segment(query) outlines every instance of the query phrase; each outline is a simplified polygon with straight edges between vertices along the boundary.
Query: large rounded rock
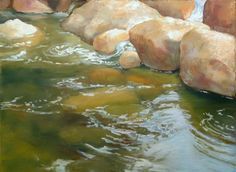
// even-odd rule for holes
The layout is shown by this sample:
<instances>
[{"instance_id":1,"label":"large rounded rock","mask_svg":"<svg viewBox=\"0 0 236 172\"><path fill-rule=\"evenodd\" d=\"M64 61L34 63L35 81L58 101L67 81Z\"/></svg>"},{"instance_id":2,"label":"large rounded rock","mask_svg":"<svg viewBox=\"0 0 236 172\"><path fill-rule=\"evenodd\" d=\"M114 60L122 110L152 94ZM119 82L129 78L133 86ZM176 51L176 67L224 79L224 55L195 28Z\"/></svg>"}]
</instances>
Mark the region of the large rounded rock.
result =
<instances>
[{"instance_id":1,"label":"large rounded rock","mask_svg":"<svg viewBox=\"0 0 236 172\"><path fill-rule=\"evenodd\" d=\"M62 23L63 28L67 31L71 32L79 36L84 40L92 44L94 37L104 32L115 28L120 29L128 30L135 25L144 21L151 19L160 17L159 13L154 9L136 0L91 0L85 4L81 7L74 10L72 14Z\"/></svg>"},{"instance_id":2,"label":"large rounded rock","mask_svg":"<svg viewBox=\"0 0 236 172\"><path fill-rule=\"evenodd\" d=\"M10 4L10 0L0 0L0 10L7 9L5 8L9 7Z\"/></svg>"},{"instance_id":3,"label":"large rounded rock","mask_svg":"<svg viewBox=\"0 0 236 172\"><path fill-rule=\"evenodd\" d=\"M196 24L181 20L182 19L177 19L166 17L158 20L153 20L147 21L137 25L130 30L130 41L135 47L143 63L147 66L151 68L159 70L170 71L177 70L179 67L179 57L180 53L179 48L181 39L187 32L196 27L204 27L209 28L201 23Z\"/></svg>"},{"instance_id":4,"label":"large rounded rock","mask_svg":"<svg viewBox=\"0 0 236 172\"><path fill-rule=\"evenodd\" d=\"M7 41L11 41L15 43L16 43L16 45L30 46L38 44L43 38L43 33L36 27L32 25L25 23L18 19L13 19L15 20L9 20L2 24L0 24L0 39Z\"/></svg>"},{"instance_id":5,"label":"large rounded rock","mask_svg":"<svg viewBox=\"0 0 236 172\"><path fill-rule=\"evenodd\" d=\"M190 86L198 89L205 90L221 94L227 96L235 96L236 90L236 59L235 48L236 46L235 41L235 37L225 34L219 32L201 29L195 29L185 35L181 43L180 73L180 75L184 83Z\"/></svg>"},{"instance_id":6,"label":"large rounded rock","mask_svg":"<svg viewBox=\"0 0 236 172\"><path fill-rule=\"evenodd\" d=\"M170 17L185 19L189 17L193 11L195 7L195 3L194 0L170 0L172 1L164 0L141 0L143 3L147 4L152 7L156 9L160 12L161 15L166 16L172 16Z\"/></svg>"},{"instance_id":7,"label":"large rounded rock","mask_svg":"<svg viewBox=\"0 0 236 172\"><path fill-rule=\"evenodd\" d=\"M47 0L13 0L13 7L17 12L32 13L52 13L53 11L49 6L48 8L48 4Z\"/></svg>"},{"instance_id":8,"label":"large rounded rock","mask_svg":"<svg viewBox=\"0 0 236 172\"><path fill-rule=\"evenodd\" d=\"M113 53L116 49L117 45L121 42L129 40L129 33L125 30L117 29L114 29L107 31L95 37L94 42L93 40L93 45L94 49L100 52L107 54L109 54Z\"/></svg>"},{"instance_id":9,"label":"large rounded rock","mask_svg":"<svg viewBox=\"0 0 236 172\"><path fill-rule=\"evenodd\" d=\"M234 0L227 0L227 2L222 0L207 0L207 1L204 7L204 13L203 22L207 24L213 29L219 31L228 33L232 34L236 36L236 1Z\"/></svg>"}]
</instances>

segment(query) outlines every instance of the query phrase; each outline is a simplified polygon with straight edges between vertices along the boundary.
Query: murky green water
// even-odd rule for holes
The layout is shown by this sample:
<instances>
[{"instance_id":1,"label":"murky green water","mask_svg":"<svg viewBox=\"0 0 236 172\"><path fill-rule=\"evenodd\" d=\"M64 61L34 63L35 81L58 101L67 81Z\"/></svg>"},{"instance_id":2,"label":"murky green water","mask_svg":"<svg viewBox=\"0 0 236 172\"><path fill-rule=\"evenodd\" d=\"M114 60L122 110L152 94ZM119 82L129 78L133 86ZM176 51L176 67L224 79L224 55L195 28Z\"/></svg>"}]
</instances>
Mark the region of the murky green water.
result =
<instances>
[{"instance_id":1,"label":"murky green water","mask_svg":"<svg viewBox=\"0 0 236 172\"><path fill-rule=\"evenodd\" d=\"M44 172L49 171L64 172L163 172L167 171L174 172L232 172L236 170L236 101L213 95L196 92L186 87L181 83L177 74L166 74L155 72L145 68L141 68L129 70L121 70L117 64L119 53L111 57L102 56L93 51L90 47L73 35L62 31L59 26L59 21L63 19L61 15L43 16L16 15L10 12L0 12L0 23L9 18L20 18L24 21L36 25L45 32L45 39L38 45L30 48L14 47L9 43L0 42L0 56L1 64L0 87L0 134L1 138L0 151L0 171L7 172Z\"/></svg>"}]
</instances>

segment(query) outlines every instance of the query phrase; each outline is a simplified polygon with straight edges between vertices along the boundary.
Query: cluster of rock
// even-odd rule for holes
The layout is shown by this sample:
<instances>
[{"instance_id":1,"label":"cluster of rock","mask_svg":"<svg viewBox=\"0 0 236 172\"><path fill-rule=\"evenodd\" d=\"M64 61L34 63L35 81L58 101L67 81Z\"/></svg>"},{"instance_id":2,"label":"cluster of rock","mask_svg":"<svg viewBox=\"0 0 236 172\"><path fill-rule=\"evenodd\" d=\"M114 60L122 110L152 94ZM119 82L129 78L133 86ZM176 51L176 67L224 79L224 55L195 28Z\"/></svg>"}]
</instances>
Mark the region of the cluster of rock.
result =
<instances>
[{"instance_id":1,"label":"cluster of rock","mask_svg":"<svg viewBox=\"0 0 236 172\"><path fill-rule=\"evenodd\" d=\"M142 2L135 0L112 1L108 0L90 0L88 3L77 9L64 21L62 25L64 29L77 35L87 42L93 45L96 50L106 54L114 52L116 45L122 41L130 40L138 52L124 52L119 61L124 68L129 68L139 66L141 61L145 65L153 69L164 71L171 71L180 70L180 75L184 83L192 87L199 89L206 90L224 95L234 97L236 94L236 67L235 44L235 36L210 30L211 28L229 33L234 34L235 28L235 11L235 0L228 3L216 0L210 0L205 4L204 21L207 24L190 22L182 19L189 17L194 7L194 1L188 0L184 1L141 0ZM223 10L228 17L225 20ZM164 17L162 15L171 17Z\"/></svg>"},{"instance_id":2,"label":"cluster of rock","mask_svg":"<svg viewBox=\"0 0 236 172\"><path fill-rule=\"evenodd\" d=\"M133 51L125 51L121 56L119 62L124 69L137 67L142 63L150 68L162 71L173 71L180 70L180 75L183 82L189 86L199 89L209 91L231 97L236 97L236 60L235 49L236 45L235 41L236 31L236 4L235 0L227 0L227 3L220 0L207 0L204 9L203 23L191 22L183 19L190 17L195 5L194 0L174 0L170 1L156 0L88 0L84 5L74 10L70 16L61 24L64 30L74 33L93 46L95 50L105 54L112 54L120 42L129 41L133 44L137 52ZM13 8L21 12L41 12L64 11L68 8L73 0L57 0L53 1L47 0L13 0ZM0 4L0 8L4 8L8 4L9 0L3 0Z\"/></svg>"}]
</instances>

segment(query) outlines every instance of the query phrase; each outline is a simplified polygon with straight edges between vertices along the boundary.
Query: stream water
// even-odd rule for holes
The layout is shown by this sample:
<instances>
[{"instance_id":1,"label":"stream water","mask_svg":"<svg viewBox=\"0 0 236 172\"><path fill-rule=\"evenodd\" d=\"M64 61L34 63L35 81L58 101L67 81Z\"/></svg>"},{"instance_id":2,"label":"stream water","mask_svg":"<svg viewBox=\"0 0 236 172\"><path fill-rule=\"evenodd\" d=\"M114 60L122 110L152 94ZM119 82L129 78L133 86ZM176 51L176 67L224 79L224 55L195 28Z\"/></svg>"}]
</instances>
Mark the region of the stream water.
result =
<instances>
[{"instance_id":1,"label":"stream water","mask_svg":"<svg viewBox=\"0 0 236 172\"><path fill-rule=\"evenodd\" d=\"M30 48L15 46L11 43L7 43L0 40L0 61L1 65L0 84L0 171L5 172L92 172L191 172L236 172L236 101L211 94L199 92L188 88L181 83L178 73L168 74L152 71L144 67L128 70L122 70L117 63L120 51L126 48L131 48L127 45L121 46L115 55L108 57L97 53L88 45L72 34L63 31L58 23L64 18L63 14L49 15L31 15L15 14L9 11L0 12L0 23L13 18L19 18L40 28L45 34L45 39L39 44Z\"/></svg>"}]
</instances>

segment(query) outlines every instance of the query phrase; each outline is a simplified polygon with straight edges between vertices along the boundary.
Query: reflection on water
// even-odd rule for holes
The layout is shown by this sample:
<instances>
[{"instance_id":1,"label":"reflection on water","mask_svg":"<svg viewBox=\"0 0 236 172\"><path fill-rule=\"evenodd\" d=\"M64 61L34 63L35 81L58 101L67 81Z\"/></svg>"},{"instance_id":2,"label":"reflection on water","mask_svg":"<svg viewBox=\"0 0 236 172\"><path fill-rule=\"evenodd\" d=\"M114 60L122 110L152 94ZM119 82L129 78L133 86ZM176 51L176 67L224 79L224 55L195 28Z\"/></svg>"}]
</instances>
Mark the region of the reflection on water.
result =
<instances>
[{"instance_id":1,"label":"reflection on water","mask_svg":"<svg viewBox=\"0 0 236 172\"><path fill-rule=\"evenodd\" d=\"M113 56L107 56L96 53L91 47L72 34L66 33L61 30L58 23L62 16L54 15L32 16L20 15L16 16L12 12L1 13L0 23L6 19L18 17L25 21L35 25L45 32L45 39L38 45L31 47L15 47L10 44L6 45L0 41L0 58L1 64L0 87L0 134L1 138L0 151L0 171L7 172L17 171L21 172L34 171L79 172L94 171L98 172L113 171L138 172L148 171L152 172L175 171L183 172L193 171L199 172L220 171L233 172L236 168L236 100L230 100L214 95L200 93L187 88L178 80L178 74L167 74L154 72L143 67L138 69L122 70L117 65L117 59L123 49L133 49L128 43L122 43Z\"/></svg>"}]
</instances>

